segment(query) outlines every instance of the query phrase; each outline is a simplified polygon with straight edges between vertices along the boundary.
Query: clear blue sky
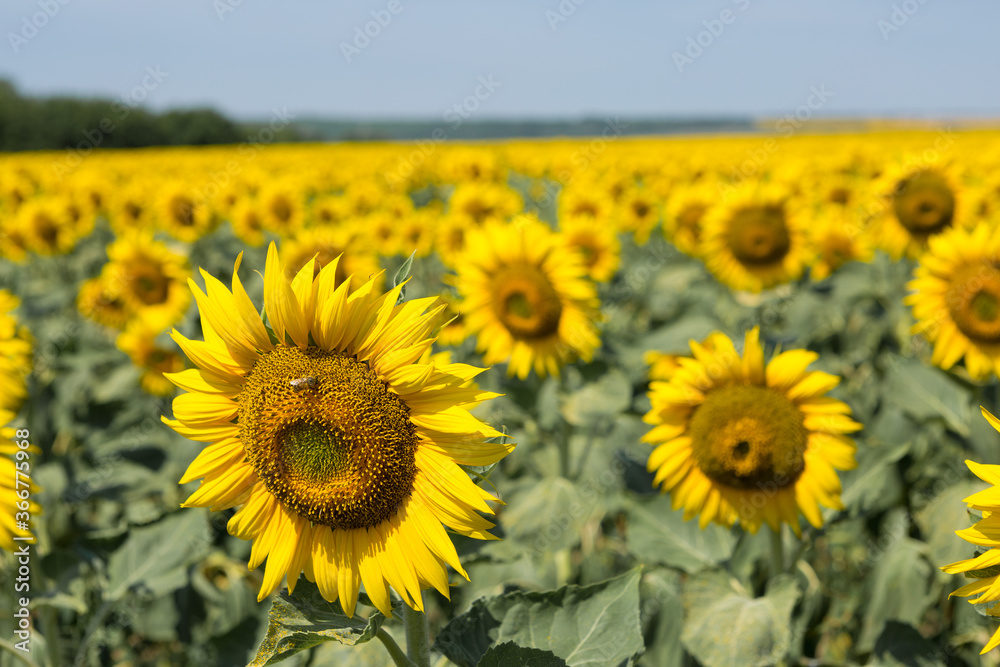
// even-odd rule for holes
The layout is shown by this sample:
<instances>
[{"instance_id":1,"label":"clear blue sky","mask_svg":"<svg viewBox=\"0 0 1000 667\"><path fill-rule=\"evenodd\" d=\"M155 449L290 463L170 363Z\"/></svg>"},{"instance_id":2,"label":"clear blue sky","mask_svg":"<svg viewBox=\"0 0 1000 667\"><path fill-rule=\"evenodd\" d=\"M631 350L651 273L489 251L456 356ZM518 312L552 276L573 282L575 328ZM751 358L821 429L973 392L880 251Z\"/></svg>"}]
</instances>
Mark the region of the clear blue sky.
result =
<instances>
[{"instance_id":1,"label":"clear blue sky","mask_svg":"<svg viewBox=\"0 0 1000 667\"><path fill-rule=\"evenodd\" d=\"M479 76L500 84L477 105L481 118L568 117L605 114L640 116L708 114L786 114L808 101L813 86L831 93L816 115L1000 116L1000 1L984 0L712 0L708 2L580 0L561 0L358 0L146 0L4 0L0 5L0 73L31 94L65 93L119 98L147 82L143 103L154 109L210 105L239 118L268 117L272 108L287 108L295 116L440 118L445 111L476 92ZM341 43L354 44L356 29L373 20L372 11L391 21L347 62ZM700 35L706 47L679 70L674 58L705 30L705 20L720 33ZM24 25L33 18L43 25L34 33ZM146 72L158 68L162 75L158 85Z\"/></svg>"}]
</instances>

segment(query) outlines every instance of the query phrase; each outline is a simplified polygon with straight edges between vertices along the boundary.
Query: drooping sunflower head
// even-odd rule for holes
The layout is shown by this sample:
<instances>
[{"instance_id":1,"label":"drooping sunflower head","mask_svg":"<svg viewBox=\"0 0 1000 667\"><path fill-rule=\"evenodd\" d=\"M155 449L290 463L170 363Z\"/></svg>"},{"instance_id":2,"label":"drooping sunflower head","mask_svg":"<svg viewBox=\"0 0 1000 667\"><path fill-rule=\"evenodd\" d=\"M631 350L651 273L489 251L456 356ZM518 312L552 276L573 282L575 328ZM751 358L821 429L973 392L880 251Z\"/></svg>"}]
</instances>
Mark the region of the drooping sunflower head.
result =
<instances>
[{"instance_id":1,"label":"drooping sunflower head","mask_svg":"<svg viewBox=\"0 0 1000 667\"><path fill-rule=\"evenodd\" d=\"M510 224L490 224L470 234L467 256L459 265L456 282L469 332L477 335L477 345L487 364L507 362L509 374L524 379L533 370L539 375L558 374L560 367L577 357L590 361L599 343L595 322L598 303L595 287L588 278L581 257L569 249L551 229L533 217L520 216Z\"/></svg>"},{"instance_id":2,"label":"drooping sunflower head","mask_svg":"<svg viewBox=\"0 0 1000 667\"><path fill-rule=\"evenodd\" d=\"M879 188L883 194L878 201L882 213L878 218L878 243L893 259L904 256L917 257L925 250L931 238L952 228L967 226L970 217L966 211L966 198L960 184L961 180L955 169L947 166L935 166L915 169L904 165L897 165L888 169L879 180Z\"/></svg>"},{"instance_id":3,"label":"drooping sunflower head","mask_svg":"<svg viewBox=\"0 0 1000 667\"><path fill-rule=\"evenodd\" d=\"M955 531L958 536L976 547L976 555L972 558L945 565L939 568L949 574L961 573L972 581L951 593L949 597L955 596L968 598L979 596L967 601L984 609L986 615L993 618L1000 617L1000 591L998 569L1000 565L1000 540L996 539L1000 531L1000 465L981 464L966 459L965 464L978 477L991 486L964 499L969 509L981 513L982 518L971 527ZM983 655L1000 645L1000 629L997 629L981 651ZM983 407L983 415L995 429L1000 430L1000 421Z\"/></svg>"},{"instance_id":4,"label":"drooping sunflower head","mask_svg":"<svg viewBox=\"0 0 1000 667\"><path fill-rule=\"evenodd\" d=\"M656 373L667 379L652 381L649 392L652 408L643 419L654 427L643 439L655 447L646 466L655 474L654 485L671 494L674 508L684 508L685 520L698 515L702 528L712 521L729 526L738 521L745 529L755 533L764 522L776 530L785 522L798 534L800 512L815 528L823 525L820 507L841 510L840 483L835 471L854 468L855 443L848 435L862 427L850 418L850 407L824 395L839 383L839 377L806 369L819 355L803 350L785 351L766 364L757 328L746 333L742 357L736 351L730 338L715 332L703 343L691 342L692 357L672 358L669 368Z\"/></svg>"},{"instance_id":5,"label":"drooping sunflower head","mask_svg":"<svg viewBox=\"0 0 1000 667\"><path fill-rule=\"evenodd\" d=\"M729 201L710 210L704 219L704 239L702 254L708 267L720 281L734 289L757 292L798 278L802 274L807 256L807 248L803 226L797 215L797 208L789 204L788 194L780 187L759 189L755 186L741 186L731 193Z\"/></svg>"},{"instance_id":6,"label":"drooping sunflower head","mask_svg":"<svg viewBox=\"0 0 1000 667\"><path fill-rule=\"evenodd\" d=\"M311 259L290 281L272 243L264 274L264 322L242 286L237 259L231 290L203 271L207 291L190 282L201 312L205 341L189 340L175 331L172 337L198 367L167 376L186 392L173 401L174 420L163 420L179 433L210 444L193 462L181 482L204 479L184 505L222 509L240 506L228 525L231 534L252 541L251 570L267 560L260 599L272 592L286 576L290 591L302 572L330 602L339 599L347 614L353 615L360 584L380 610L391 616L390 586L413 608L422 609L421 589L432 587L448 595L447 565L465 575L445 527L464 535L491 540L488 503L497 499L474 484L460 465L479 466L496 462L512 450L500 433L468 413L471 407L496 395L479 390L471 381L482 369L439 361L428 354L443 308L434 297L397 304L401 286L382 294L380 273L353 291L350 280L337 281L337 258L317 272Z\"/></svg>"},{"instance_id":7,"label":"drooping sunflower head","mask_svg":"<svg viewBox=\"0 0 1000 667\"><path fill-rule=\"evenodd\" d=\"M908 287L911 292L904 300L913 307L915 322L912 333L924 335L934 344L932 363L948 370L964 357L966 369L974 379L983 380L993 374L1000 375L1000 236L992 223L984 222L970 230L955 228L931 239L928 251L922 258Z\"/></svg>"}]
</instances>

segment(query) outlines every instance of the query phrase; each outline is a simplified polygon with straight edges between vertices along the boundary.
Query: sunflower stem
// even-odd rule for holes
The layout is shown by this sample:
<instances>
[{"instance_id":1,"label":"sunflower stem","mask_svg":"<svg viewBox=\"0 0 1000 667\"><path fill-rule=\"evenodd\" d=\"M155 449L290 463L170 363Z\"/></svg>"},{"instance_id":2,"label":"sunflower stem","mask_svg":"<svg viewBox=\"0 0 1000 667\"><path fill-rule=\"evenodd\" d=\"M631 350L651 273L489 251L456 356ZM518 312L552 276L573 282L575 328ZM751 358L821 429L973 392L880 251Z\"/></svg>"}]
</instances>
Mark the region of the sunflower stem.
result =
<instances>
[{"instance_id":1,"label":"sunflower stem","mask_svg":"<svg viewBox=\"0 0 1000 667\"><path fill-rule=\"evenodd\" d=\"M782 525L780 523L778 529L773 529L770 531L771 539L772 565L772 576L776 576L784 572L784 565L783 546L781 529Z\"/></svg>"},{"instance_id":2,"label":"sunflower stem","mask_svg":"<svg viewBox=\"0 0 1000 667\"><path fill-rule=\"evenodd\" d=\"M418 611L404 604L403 611L407 648L407 654L411 663L417 667L430 667L430 652L429 631L426 616L422 611Z\"/></svg>"},{"instance_id":3,"label":"sunflower stem","mask_svg":"<svg viewBox=\"0 0 1000 667\"><path fill-rule=\"evenodd\" d=\"M394 664L398 667L414 667L414 663L409 659L391 635L381 627L376 634L376 638L383 644L393 660Z\"/></svg>"}]
</instances>

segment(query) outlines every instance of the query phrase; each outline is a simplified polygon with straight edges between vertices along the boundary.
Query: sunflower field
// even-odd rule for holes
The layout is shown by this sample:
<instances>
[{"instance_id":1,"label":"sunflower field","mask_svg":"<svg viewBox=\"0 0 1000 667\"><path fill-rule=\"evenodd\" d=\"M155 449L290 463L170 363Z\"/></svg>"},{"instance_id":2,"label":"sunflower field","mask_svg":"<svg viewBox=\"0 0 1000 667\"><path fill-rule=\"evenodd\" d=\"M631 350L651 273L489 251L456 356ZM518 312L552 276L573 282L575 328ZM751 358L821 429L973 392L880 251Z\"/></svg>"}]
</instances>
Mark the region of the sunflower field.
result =
<instances>
[{"instance_id":1,"label":"sunflower field","mask_svg":"<svg viewBox=\"0 0 1000 667\"><path fill-rule=\"evenodd\" d=\"M0 156L0 665L369 665L373 666L1000 665L1000 450L1000 137L990 130L873 130L867 133L436 143L223 146Z\"/></svg>"}]
</instances>

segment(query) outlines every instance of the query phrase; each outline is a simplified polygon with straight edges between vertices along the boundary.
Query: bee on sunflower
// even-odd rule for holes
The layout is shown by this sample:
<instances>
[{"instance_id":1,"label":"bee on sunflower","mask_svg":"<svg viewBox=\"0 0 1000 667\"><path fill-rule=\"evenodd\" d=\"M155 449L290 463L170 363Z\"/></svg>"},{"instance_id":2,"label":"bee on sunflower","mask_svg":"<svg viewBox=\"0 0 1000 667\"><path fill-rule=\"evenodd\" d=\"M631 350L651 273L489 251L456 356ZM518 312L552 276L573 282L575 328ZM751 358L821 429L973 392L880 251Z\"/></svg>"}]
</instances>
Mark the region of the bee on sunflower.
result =
<instances>
[{"instance_id":1,"label":"bee on sunflower","mask_svg":"<svg viewBox=\"0 0 1000 667\"><path fill-rule=\"evenodd\" d=\"M203 479L184 507L239 508L228 524L230 534L253 542L249 565L254 570L267 560L259 599L266 597L285 579L291 592L302 572L329 602L339 600L347 616L353 616L361 583L376 608L391 616L390 587L413 609L422 610L422 590L431 586L448 596L447 565L467 577L445 528L478 539L492 539L489 503L499 500L473 483L461 466L490 466L514 449L500 433L470 414L470 408L496 395L476 388L472 379L484 370L463 364L439 363L429 353L443 308L434 297L398 303L402 285L382 293L380 273L353 290L350 279L337 283L337 258L317 272L311 260L289 281L274 243L270 244L263 276L265 324L237 276L242 254L234 267L232 290L203 270L206 291L190 282L201 313L204 341L189 339L174 331L172 337L197 367L166 376L186 393L173 400L173 419L163 421L180 434L209 444L193 462L180 482Z\"/></svg>"}]
</instances>

